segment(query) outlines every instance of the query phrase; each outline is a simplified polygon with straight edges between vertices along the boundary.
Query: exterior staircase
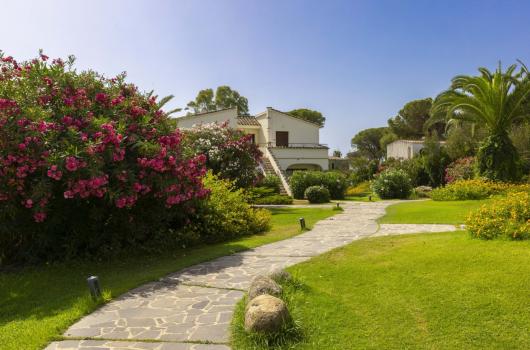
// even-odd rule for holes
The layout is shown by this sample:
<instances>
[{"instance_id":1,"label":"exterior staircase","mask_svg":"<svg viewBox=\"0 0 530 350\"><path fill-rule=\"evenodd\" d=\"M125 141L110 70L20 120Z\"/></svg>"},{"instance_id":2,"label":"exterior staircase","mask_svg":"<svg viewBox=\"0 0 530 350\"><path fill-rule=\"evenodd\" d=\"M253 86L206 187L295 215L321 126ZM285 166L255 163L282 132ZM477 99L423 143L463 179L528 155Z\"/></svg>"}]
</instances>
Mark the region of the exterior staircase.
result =
<instances>
[{"instance_id":1,"label":"exterior staircase","mask_svg":"<svg viewBox=\"0 0 530 350\"><path fill-rule=\"evenodd\" d=\"M267 152L264 152L264 155L262 159L262 169L265 175L274 175L279 177L281 181L280 192L282 194L292 196L290 188L286 179L286 175L279 167L271 152L267 148Z\"/></svg>"}]
</instances>

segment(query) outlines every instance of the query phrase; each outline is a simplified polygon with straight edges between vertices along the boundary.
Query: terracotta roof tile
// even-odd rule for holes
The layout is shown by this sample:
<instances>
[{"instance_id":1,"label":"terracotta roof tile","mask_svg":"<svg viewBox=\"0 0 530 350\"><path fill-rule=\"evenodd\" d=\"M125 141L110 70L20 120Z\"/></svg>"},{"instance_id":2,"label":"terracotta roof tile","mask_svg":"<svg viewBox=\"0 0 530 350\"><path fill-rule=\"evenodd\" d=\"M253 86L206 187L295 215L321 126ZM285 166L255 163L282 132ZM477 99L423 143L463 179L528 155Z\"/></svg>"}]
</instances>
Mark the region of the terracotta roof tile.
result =
<instances>
[{"instance_id":1,"label":"terracotta roof tile","mask_svg":"<svg viewBox=\"0 0 530 350\"><path fill-rule=\"evenodd\" d=\"M237 119L237 123L240 125L259 126L261 125L255 117L251 116L239 116Z\"/></svg>"}]
</instances>

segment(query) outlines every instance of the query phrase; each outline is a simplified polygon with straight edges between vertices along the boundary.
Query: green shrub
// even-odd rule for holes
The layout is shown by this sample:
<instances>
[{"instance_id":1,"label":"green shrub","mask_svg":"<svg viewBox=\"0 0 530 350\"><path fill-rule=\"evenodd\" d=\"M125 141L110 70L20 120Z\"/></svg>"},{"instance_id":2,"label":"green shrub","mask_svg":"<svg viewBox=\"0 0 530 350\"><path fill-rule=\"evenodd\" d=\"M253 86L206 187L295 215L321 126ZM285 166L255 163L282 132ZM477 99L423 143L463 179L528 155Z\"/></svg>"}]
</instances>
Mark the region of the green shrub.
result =
<instances>
[{"instance_id":1,"label":"green shrub","mask_svg":"<svg viewBox=\"0 0 530 350\"><path fill-rule=\"evenodd\" d=\"M472 200L488 198L493 195L503 194L516 191L526 191L530 190L530 184L514 184L497 182L481 179L474 179L472 180L464 180L456 181L441 188L437 188L431 192L431 199L438 201Z\"/></svg>"},{"instance_id":2,"label":"green shrub","mask_svg":"<svg viewBox=\"0 0 530 350\"><path fill-rule=\"evenodd\" d=\"M470 213L466 221L466 228L474 238L488 239L502 238L518 240L530 238L530 194L527 192L513 192L508 194L506 198L501 198L490 204L484 205L479 209Z\"/></svg>"},{"instance_id":3,"label":"green shrub","mask_svg":"<svg viewBox=\"0 0 530 350\"><path fill-rule=\"evenodd\" d=\"M260 186L272 189L275 193L280 193L281 186L282 186L280 178L276 175L266 175L260 182Z\"/></svg>"},{"instance_id":4,"label":"green shrub","mask_svg":"<svg viewBox=\"0 0 530 350\"><path fill-rule=\"evenodd\" d=\"M405 171L401 170L387 170L379 175L372 183L372 190L382 199L404 199L409 197L412 191L412 186L411 181Z\"/></svg>"},{"instance_id":5,"label":"green shrub","mask_svg":"<svg viewBox=\"0 0 530 350\"><path fill-rule=\"evenodd\" d=\"M411 180L412 186L422 186L429 185L430 181L429 176L425 169L423 159L420 155L411 159L405 160L394 159L392 158L387 160L382 166L381 172L385 170L390 170L392 169L405 171Z\"/></svg>"},{"instance_id":6,"label":"green shrub","mask_svg":"<svg viewBox=\"0 0 530 350\"><path fill-rule=\"evenodd\" d=\"M413 189L413 197L418 198L430 198L431 193L432 191L432 187L428 186L418 186Z\"/></svg>"},{"instance_id":7,"label":"green shrub","mask_svg":"<svg viewBox=\"0 0 530 350\"><path fill-rule=\"evenodd\" d=\"M305 196L310 203L326 203L330 201L330 194L328 190L324 187L322 186L309 186L305 191Z\"/></svg>"},{"instance_id":8,"label":"green shrub","mask_svg":"<svg viewBox=\"0 0 530 350\"><path fill-rule=\"evenodd\" d=\"M231 181L220 179L208 172L203 181L205 187L211 191L208 201L204 201L198 206L195 216L187 227L186 230L196 233L197 237L203 242L217 242L240 236L254 234L263 232L269 229L271 216L270 212L264 209L253 209L247 202L248 198L243 189L236 189Z\"/></svg>"},{"instance_id":9,"label":"green shrub","mask_svg":"<svg viewBox=\"0 0 530 350\"><path fill-rule=\"evenodd\" d=\"M346 176L338 172L303 171L295 171L290 179L290 185L293 193L293 197L297 199L303 199L305 195L305 190L311 186L322 186L329 190L332 199L343 199L347 186Z\"/></svg>"}]
</instances>

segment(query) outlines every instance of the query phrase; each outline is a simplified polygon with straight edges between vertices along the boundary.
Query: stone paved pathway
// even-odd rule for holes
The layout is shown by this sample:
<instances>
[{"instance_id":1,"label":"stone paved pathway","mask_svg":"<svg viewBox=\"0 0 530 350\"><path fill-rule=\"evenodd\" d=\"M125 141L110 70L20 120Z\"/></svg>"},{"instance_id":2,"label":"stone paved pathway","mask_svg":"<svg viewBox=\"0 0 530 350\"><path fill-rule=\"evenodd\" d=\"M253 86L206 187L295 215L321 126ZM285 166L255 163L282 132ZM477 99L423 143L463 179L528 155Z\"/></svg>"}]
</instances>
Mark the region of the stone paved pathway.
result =
<instances>
[{"instance_id":1,"label":"stone paved pathway","mask_svg":"<svg viewBox=\"0 0 530 350\"><path fill-rule=\"evenodd\" d=\"M254 276L296 264L333 249L365 237L406 233L453 231L456 227L449 225L378 225L375 220L384 214L385 208L394 202L378 202L370 203L351 202L343 204L344 211L330 218L318 222L311 231L295 237L203 263L190 267L130 291L119 297L72 325L63 335L67 338L87 339L52 342L46 350L84 349L101 350L133 349L180 350L229 350L229 327L235 305L243 296Z\"/></svg>"}]
</instances>

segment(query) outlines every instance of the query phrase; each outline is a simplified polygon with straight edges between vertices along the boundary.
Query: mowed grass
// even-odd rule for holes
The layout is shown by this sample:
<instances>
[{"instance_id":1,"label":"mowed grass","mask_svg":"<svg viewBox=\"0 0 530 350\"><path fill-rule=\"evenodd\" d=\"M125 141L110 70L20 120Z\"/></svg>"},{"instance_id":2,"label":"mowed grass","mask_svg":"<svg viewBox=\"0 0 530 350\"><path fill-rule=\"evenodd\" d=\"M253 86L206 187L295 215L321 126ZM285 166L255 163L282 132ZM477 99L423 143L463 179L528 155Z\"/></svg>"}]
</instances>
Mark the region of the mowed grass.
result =
<instances>
[{"instance_id":1,"label":"mowed grass","mask_svg":"<svg viewBox=\"0 0 530 350\"><path fill-rule=\"evenodd\" d=\"M140 255L118 260L101 262L76 262L31 268L0 273L0 349L41 349L51 340L59 338L65 329L82 316L94 310L99 304L90 299L85 279L91 275L98 275L108 298L117 296L137 286L188 266L243 250L291 237L301 233L298 221L299 217L304 217L309 228L317 221L338 213L329 208L300 208L272 209L272 229L264 234L245 237L229 242L187 249L151 256Z\"/></svg>"},{"instance_id":2,"label":"mowed grass","mask_svg":"<svg viewBox=\"0 0 530 350\"><path fill-rule=\"evenodd\" d=\"M466 232L394 236L365 239L289 268L290 272L303 284L302 288L287 291L291 312L302 328L302 340L286 341L286 345L274 348L292 349L515 349L530 349L530 266L528 258L530 241L486 241L471 239ZM260 349L273 348L259 346L242 332L235 332L233 349Z\"/></svg>"},{"instance_id":3,"label":"mowed grass","mask_svg":"<svg viewBox=\"0 0 530 350\"><path fill-rule=\"evenodd\" d=\"M491 199L483 200L451 201L431 201L433 200L404 202L389 206L386 210L386 215L377 221L382 224L462 224L470 211L477 209L482 205L488 203Z\"/></svg>"}]
</instances>

